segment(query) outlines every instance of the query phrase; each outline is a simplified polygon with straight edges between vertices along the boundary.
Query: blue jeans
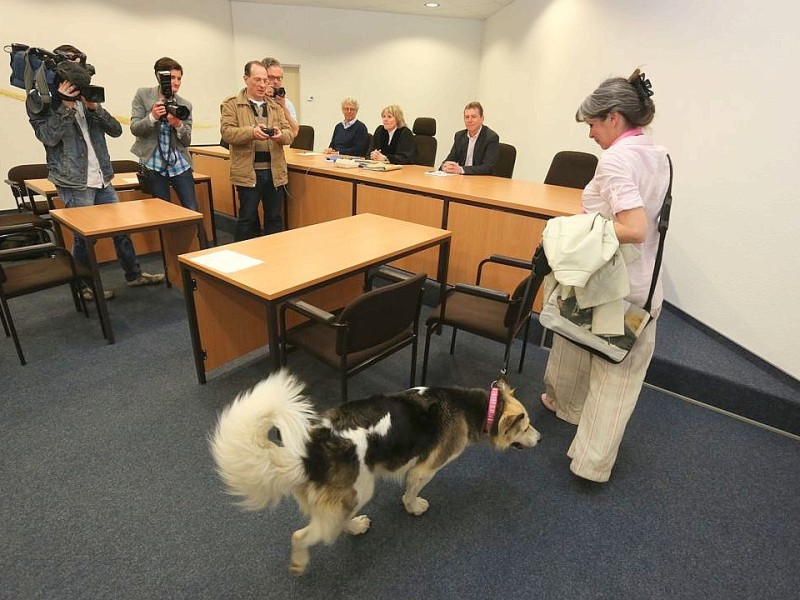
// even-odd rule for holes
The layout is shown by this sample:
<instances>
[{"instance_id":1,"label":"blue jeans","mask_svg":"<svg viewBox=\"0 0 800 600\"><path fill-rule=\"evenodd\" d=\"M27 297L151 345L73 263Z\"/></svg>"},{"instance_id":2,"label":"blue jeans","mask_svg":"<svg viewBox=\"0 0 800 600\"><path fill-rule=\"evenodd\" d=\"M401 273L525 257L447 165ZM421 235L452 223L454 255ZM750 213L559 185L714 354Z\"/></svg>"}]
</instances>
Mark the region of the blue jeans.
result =
<instances>
[{"instance_id":1,"label":"blue jeans","mask_svg":"<svg viewBox=\"0 0 800 600\"><path fill-rule=\"evenodd\" d=\"M88 188L79 189L56 187L58 195L62 200L67 208L115 203L118 199L116 192L110 184L102 188ZM128 235L115 235L113 239L116 254L125 273L125 280L130 281L137 279L142 272L131 240ZM73 255L75 260L89 267L88 256L85 239L75 233L73 241Z\"/></svg>"},{"instance_id":2,"label":"blue jeans","mask_svg":"<svg viewBox=\"0 0 800 600\"><path fill-rule=\"evenodd\" d=\"M265 219L263 235L267 235L278 232L283 230L282 206L283 200L283 187L276 189L273 183L271 169L255 170L256 176L256 184L253 188L237 186L240 206L236 225L234 241L239 241L252 238L261 235L258 208L259 203L263 203Z\"/></svg>"},{"instance_id":3,"label":"blue jeans","mask_svg":"<svg viewBox=\"0 0 800 600\"><path fill-rule=\"evenodd\" d=\"M175 189L182 206L192 210L197 211L197 204L194 184L193 171L191 168L177 175L173 176L164 175L155 171L150 171L150 176L153 196L159 198L170 201L170 193L169 189L170 185Z\"/></svg>"}]
</instances>

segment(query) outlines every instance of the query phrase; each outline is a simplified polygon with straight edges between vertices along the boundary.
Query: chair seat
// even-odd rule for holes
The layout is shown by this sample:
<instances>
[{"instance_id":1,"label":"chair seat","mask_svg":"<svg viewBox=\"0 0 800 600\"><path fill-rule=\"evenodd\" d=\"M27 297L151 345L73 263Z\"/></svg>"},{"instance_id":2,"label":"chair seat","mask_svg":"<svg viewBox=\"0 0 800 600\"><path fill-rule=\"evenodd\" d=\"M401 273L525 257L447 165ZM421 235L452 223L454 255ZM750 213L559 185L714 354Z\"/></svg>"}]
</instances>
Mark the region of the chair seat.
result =
<instances>
[{"instance_id":1,"label":"chair seat","mask_svg":"<svg viewBox=\"0 0 800 600\"><path fill-rule=\"evenodd\" d=\"M2 285L7 299L34 291L42 290L64 284L72 279L71 258L65 254L57 254L53 258L45 260L35 260L15 265L8 265L3 267L8 280ZM91 279L91 274L86 267L76 262L77 271L80 278Z\"/></svg>"},{"instance_id":2,"label":"chair seat","mask_svg":"<svg viewBox=\"0 0 800 600\"><path fill-rule=\"evenodd\" d=\"M444 325L452 326L496 341L505 343L509 336L509 330L504 324L504 319L507 309L507 304L468 294L455 291L447 296L445 318L441 319L441 305L436 308L427 319L426 326L430 326L440 321Z\"/></svg>"},{"instance_id":3,"label":"chair seat","mask_svg":"<svg viewBox=\"0 0 800 600\"><path fill-rule=\"evenodd\" d=\"M301 348L313 355L319 360L335 368L339 368L341 364L341 357L335 352L336 344L336 331L332 327L308 321L287 331L286 338L288 343ZM347 354L346 366L348 370L370 359L380 355L386 351L402 343L410 344L412 340L413 330L410 325L404 331L385 342L365 350Z\"/></svg>"}]
</instances>

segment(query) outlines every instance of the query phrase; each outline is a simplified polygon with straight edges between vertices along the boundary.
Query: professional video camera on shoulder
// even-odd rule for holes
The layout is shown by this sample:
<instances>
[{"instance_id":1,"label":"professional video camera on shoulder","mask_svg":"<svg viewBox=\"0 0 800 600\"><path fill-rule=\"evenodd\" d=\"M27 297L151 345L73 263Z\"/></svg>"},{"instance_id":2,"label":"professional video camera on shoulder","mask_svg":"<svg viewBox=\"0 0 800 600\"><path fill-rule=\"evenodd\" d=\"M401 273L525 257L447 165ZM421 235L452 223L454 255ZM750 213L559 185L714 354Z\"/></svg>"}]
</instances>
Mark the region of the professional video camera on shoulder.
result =
<instances>
[{"instance_id":1,"label":"professional video camera on shoulder","mask_svg":"<svg viewBox=\"0 0 800 600\"><path fill-rule=\"evenodd\" d=\"M182 121L187 119L190 115L190 110L187 106L179 104L175 98L172 90L171 71L167 70L157 71L158 79L161 93L164 97L164 103L167 113L171 114ZM166 121L166 114L160 118Z\"/></svg>"},{"instance_id":2,"label":"professional video camera on shoulder","mask_svg":"<svg viewBox=\"0 0 800 600\"><path fill-rule=\"evenodd\" d=\"M94 67L86 62L86 55L82 53L72 46L64 45L58 47L52 52L43 49L15 43L4 48L10 55L11 71L10 84L27 91L26 107L34 114L38 114L49 108L57 108L61 100L72 100L76 98L63 96L57 90L62 81L68 81L79 91L79 95L89 102L105 102L104 87L91 85L91 79L95 72Z\"/></svg>"}]
</instances>

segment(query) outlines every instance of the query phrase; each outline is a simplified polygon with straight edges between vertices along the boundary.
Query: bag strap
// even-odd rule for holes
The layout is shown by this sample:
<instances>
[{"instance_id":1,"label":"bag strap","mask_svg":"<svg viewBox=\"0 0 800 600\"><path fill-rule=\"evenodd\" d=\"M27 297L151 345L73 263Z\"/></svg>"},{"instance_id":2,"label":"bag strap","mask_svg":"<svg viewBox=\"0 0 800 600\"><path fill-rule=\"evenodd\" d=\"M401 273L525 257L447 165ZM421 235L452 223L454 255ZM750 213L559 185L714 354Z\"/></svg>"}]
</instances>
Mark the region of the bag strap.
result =
<instances>
[{"instance_id":1,"label":"bag strap","mask_svg":"<svg viewBox=\"0 0 800 600\"><path fill-rule=\"evenodd\" d=\"M651 308L652 299L660 272L663 251L666 233L668 229L672 200L672 193L673 169L671 159L668 153L667 156L670 173L669 185L660 211L658 227L659 235L659 244L655 262L651 284L647 301L643 308L649 313Z\"/></svg>"}]
</instances>

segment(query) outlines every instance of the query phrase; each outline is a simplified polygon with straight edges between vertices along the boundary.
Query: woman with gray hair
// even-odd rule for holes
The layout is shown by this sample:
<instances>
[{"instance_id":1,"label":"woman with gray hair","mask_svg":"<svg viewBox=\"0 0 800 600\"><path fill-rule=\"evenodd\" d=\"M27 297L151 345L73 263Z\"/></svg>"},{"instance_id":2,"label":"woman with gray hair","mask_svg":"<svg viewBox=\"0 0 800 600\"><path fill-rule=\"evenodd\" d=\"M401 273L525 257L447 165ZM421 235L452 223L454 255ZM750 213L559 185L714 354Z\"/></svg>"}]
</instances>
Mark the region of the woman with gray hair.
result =
<instances>
[{"instance_id":1,"label":"woman with gray hair","mask_svg":"<svg viewBox=\"0 0 800 600\"><path fill-rule=\"evenodd\" d=\"M402 109L396 105L389 105L381 111L382 124L377 127L374 133L369 155L370 159L397 164L414 164L416 157L416 141L413 133L406 125Z\"/></svg>"},{"instance_id":2,"label":"woman with gray hair","mask_svg":"<svg viewBox=\"0 0 800 600\"><path fill-rule=\"evenodd\" d=\"M359 102L354 98L348 96L342 100L341 105L344 120L336 125L328 148L323 151L327 154L332 154L336 153L341 155L362 157L366 156L369 142L369 135L365 124L356 118L359 108Z\"/></svg>"},{"instance_id":3,"label":"woman with gray hair","mask_svg":"<svg viewBox=\"0 0 800 600\"><path fill-rule=\"evenodd\" d=\"M631 290L625 301L644 307L649 293L659 242L658 222L660 210L670 181L670 169L666 149L658 145L641 129L652 122L655 112L650 81L638 69L628 78L612 78L605 81L581 104L576 113L576 120L589 125L589 135L603 150L594 176L582 193L583 211L598 214L612 221L619 244L634 244L642 255L626 267ZM652 297L651 312L654 318L643 331L624 361L615 365L555 335L545 374L546 393L542 395L542 403L560 418L577 426L577 431L567 453L572 460L570 468L578 477L602 483L609 479L628 420L634 409L654 350L658 316L664 298L660 277Z\"/></svg>"}]
</instances>

